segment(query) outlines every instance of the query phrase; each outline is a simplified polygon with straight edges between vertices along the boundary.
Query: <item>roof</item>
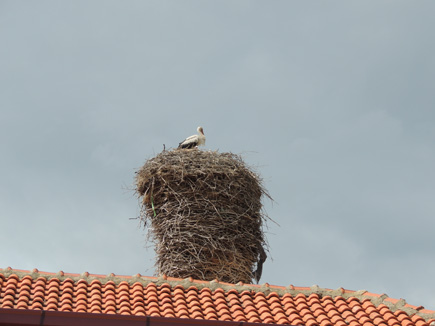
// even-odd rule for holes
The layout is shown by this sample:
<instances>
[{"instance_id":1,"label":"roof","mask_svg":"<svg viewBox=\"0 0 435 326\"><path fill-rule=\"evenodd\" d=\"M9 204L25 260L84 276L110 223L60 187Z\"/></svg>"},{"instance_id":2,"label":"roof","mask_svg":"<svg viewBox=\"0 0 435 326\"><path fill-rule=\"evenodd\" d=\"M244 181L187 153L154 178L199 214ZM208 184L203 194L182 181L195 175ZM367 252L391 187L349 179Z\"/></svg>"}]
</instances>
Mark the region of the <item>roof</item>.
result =
<instances>
[{"instance_id":1,"label":"roof","mask_svg":"<svg viewBox=\"0 0 435 326\"><path fill-rule=\"evenodd\" d=\"M352 291L343 289L331 290L317 287L274 286L269 284L257 285L240 283L236 284L221 283L217 281L208 282L190 279L181 279L166 277L148 277L138 274L133 276L99 275L86 273L78 274L40 272L36 269L31 271L7 269L0 269L0 313L9 310L85 313L111 315L163 317L181 319L187 318L205 320L320 326L435 326L435 312L407 304L403 299L399 300L364 291Z\"/></svg>"}]
</instances>

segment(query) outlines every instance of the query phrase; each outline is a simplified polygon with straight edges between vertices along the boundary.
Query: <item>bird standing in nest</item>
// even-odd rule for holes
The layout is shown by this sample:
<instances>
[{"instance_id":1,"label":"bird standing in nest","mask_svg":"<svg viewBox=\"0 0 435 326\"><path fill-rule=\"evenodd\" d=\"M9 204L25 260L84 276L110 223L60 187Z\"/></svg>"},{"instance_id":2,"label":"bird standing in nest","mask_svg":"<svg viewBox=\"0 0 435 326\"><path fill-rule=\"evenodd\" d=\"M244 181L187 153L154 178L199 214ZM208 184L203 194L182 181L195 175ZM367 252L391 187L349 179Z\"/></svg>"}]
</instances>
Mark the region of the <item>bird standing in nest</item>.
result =
<instances>
[{"instance_id":1,"label":"bird standing in nest","mask_svg":"<svg viewBox=\"0 0 435 326\"><path fill-rule=\"evenodd\" d=\"M181 149L189 149L194 148L201 145L205 145L205 142L206 138L203 129L200 125L197 129L198 133L197 135L193 135L185 139L184 141L180 142L178 148Z\"/></svg>"}]
</instances>

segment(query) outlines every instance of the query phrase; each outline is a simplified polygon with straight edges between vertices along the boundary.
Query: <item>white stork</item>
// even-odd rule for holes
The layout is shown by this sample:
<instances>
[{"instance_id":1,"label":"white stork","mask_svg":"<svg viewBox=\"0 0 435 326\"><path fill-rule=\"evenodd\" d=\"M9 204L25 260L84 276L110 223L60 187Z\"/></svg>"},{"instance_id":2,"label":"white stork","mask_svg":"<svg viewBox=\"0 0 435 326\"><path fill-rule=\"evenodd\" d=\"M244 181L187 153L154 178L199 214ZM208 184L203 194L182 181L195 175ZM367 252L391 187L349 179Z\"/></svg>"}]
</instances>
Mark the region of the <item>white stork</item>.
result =
<instances>
[{"instance_id":1,"label":"white stork","mask_svg":"<svg viewBox=\"0 0 435 326\"><path fill-rule=\"evenodd\" d=\"M201 126L197 128L198 133L197 135L193 135L185 139L184 141L180 142L178 148L185 149L190 149L201 145L205 145L205 141L206 139L204 135L203 129Z\"/></svg>"}]
</instances>

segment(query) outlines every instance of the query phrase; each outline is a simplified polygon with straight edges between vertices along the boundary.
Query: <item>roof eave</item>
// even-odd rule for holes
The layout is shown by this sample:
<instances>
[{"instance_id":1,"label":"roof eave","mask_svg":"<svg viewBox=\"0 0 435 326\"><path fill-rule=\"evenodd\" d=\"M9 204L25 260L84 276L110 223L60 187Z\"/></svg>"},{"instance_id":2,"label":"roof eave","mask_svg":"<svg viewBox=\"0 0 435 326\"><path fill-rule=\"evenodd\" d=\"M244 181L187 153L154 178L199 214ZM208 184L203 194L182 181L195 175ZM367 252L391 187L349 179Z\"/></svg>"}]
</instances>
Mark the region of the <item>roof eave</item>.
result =
<instances>
[{"instance_id":1,"label":"roof eave","mask_svg":"<svg viewBox=\"0 0 435 326\"><path fill-rule=\"evenodd\" d=\"M36 310L0 308L0 325L29 326L37 325L52 326L67 326L78 325L101 326L141 326L145 325L150 326L168 326L172 325L195 326L203 325L208 326L240 326L238 325L248 326L273 325L269 324L242 322L195 319L175 318L162 317L144 316L137 316L112 314L85 313Z\"/></svg>"}]
</instances>

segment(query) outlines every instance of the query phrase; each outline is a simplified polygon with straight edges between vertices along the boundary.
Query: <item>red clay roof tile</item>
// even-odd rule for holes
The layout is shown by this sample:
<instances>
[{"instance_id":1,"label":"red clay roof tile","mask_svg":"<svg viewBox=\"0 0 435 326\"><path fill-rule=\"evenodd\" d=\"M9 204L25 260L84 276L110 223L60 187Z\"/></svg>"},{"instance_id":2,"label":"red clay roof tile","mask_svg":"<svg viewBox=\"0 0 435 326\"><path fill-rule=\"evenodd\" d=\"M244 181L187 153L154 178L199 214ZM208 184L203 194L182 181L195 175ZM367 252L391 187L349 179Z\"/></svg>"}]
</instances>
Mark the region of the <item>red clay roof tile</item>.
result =
<instances>
[{"instance_id":1,"label":"red clay roof tile","mask_svg":"<svg viewBox=\"0 0 435 326\"><path fill-rule=\"evenodd\" d=\"M317 326L426 326L435 321L435 312L407 304L404 300L391 299L384 295L340 289L336 290L322 289L318 287L277 287L268 285L234 284L219 283L218 281L206 282L190 279L183 280L164 276L160 278L144 277L140 275L119 277L113 274L107 276L84 273L80 275L61 272L56 274L34 271L19 271L9 269L0 270L0 308L81 312L126 315L184 318L229 321Z\"/></svg>"}]
</instances>

